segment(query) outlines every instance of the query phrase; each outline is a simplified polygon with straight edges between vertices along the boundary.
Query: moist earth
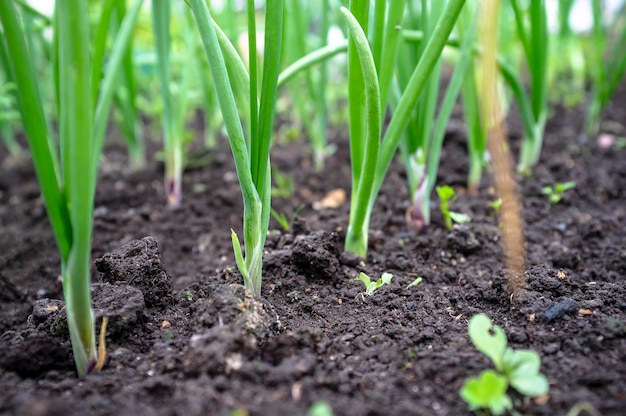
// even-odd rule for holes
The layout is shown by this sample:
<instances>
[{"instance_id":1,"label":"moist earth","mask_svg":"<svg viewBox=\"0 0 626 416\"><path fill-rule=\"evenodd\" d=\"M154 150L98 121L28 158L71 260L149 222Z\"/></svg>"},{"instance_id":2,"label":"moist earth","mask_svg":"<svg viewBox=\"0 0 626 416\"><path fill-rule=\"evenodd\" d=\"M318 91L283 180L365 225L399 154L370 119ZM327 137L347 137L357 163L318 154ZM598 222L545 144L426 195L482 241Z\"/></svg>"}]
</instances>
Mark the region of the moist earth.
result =
<instances>
[{"instance_id":1,"label":"moist earth","mask_svg":"<svg viewBox=\"0 0 626 416\"><path fill-rule=\"evenodd\" d=\"M292 221L288 231L272 220L266 244L262 298L249 296L233 263L230 228L241 234L242 204L231 155L224 140L208 156L209 162L185 171L183 204L177 209L165 209L162 163L154 159L156 144L151 144L150 160L143 169L129 169L124 148L113 130L106 150L96 194L93 242L92 294L98 331L102 317L108 317L106 364L103 370L78 380L74 370L61 291L59 259L29 158L13 158L1 150L0 213L0 413L10 415L305 415L315 401L328 401L336 415L453 415L470 414L458 393L465 380L492 366L472 345L466 332L469 317L484 312L503 328L513 349L535 349L542 357L541 371L550 381L550 394L532 400L511 393L516 409L523 414L560 415L583 403L603 415L623 415L626 407L626 146L605 147L579 138L584 109L555 108L549 121L541 160L530 177L518 178L526 223L527 289L517 297L508 294L497 216L489 204L496 197L487 171L476 196L464 188L468 165L462 123L452 123L445 142L438 183L454 186L459 196L452 209L471 215L471 222L447 231L433 199L432 225L416 236L407 229L405 218L408 201L405 172L399 162L393 166L382 189L371 222L368 258L362 259L342 253L350 202L319 203L332 191L350 193L349 152L345 129L329 131L329 141L338 147L321 172L314 172L306 143L278 143L272 153L272 165L295 180L294 192L273 199L275 209ZM607 111L603 131L618 137L626 137L626 92L623 87ZM356 278L361 271L376 279L385 271L393 274L392 282L369 296ZM550 204L541 187L567 181L577 182L558 204ZM512 119L510 132L513 151L519 147L520 125ZM408 287L418 277L424 278L419 285Z\"/></svg>"}]
</instances>

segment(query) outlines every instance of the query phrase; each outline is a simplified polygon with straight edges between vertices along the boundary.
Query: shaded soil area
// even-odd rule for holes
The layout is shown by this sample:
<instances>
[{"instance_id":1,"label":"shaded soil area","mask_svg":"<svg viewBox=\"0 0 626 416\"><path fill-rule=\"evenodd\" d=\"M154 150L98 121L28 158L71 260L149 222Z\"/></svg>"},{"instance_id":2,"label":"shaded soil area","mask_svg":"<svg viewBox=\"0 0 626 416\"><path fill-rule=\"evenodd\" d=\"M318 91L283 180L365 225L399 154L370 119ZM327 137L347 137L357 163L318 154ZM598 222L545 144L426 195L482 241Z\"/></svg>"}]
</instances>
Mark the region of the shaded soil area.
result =
<instances>
[{"instance_id":1,"label":"shaded soil area","mask_svg":"<svg viewBox=\"0 0 626 416\"><path fill-rule=\"evenodd\" d=\"M349 155L345 130L328 136L338 148L321 173L312 172L310 156L304 144L279 145L273 150L273 165L296 181L293 195L274 199L275 210L289 217L298 212L289 232L272 222L265 253L263 299L254 299L243 290L232 254L230 227L241 235L242 204L230 151L225 145L211 153L209 164L185 172L183 206L176 210L165 209L161 164L152 160L144 170L128 170L122 144L108 146L97 190L93 250L93 295L96 318L109 317L107 361L103 371L76 379L64 315L58 255L29 160L14 160L4 153L0 188L0 413L15 415L228 415L237 410L250 415L305 415L314 401L325 400L337 415L458 415L470 413L458 393L465 380L492 365L472 345L467 334L468 319L483 311L505 330L512 348L534 349L542 356L542 371L551 383L549 396L529 400L512 394L516 409L524 414L558 415L585 401L603 415L624 415L626 402L626 149L614 146L606 150L593 142L581 144L577 137L583 119L580 112L556 109L550 120L542 159L530 178L519 178L528 236L528 292L518 299L507 296L498 223L490 203L496 198L487 173L476 196L464 191L468 163L462 129L451 127L444 148L439 184L453 185L459 196L452 209L471 215L472 221L449 232L434 207L432 225L417 237L406 231L405 216L408 200L405 175L399 163L393 167L382 190L371 224L369 257L363 261L342 253L349 208L348 200L334 209L317 206L334 189L350 193ZM626 137L625 88L608 111L604 131ZM356 276L362 271L376 278L386 271L393 274L392 282L368 297ZM551 206L541 187L572 180L577 182L560 203ZM553 305L564 305L563 314L552 316L545 313ZM511 127L514 147L519 143L519 128ZM424 277L420 285L406 288L416 277Z\"/></svg>"}]
</instances>

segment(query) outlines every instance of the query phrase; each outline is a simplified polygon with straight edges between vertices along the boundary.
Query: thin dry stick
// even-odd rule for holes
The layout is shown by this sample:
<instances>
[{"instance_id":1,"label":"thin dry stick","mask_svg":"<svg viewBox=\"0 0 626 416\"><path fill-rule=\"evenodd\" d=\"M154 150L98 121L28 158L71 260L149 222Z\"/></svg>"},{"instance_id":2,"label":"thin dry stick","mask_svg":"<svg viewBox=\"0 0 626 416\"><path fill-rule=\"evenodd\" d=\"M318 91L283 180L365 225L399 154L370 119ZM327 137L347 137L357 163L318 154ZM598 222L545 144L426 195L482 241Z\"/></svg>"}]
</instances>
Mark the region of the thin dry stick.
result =
<instances>
[{"instance_id":1,"label":"thin dry stick","mask_svg":"<svg viewBox=\"0 0 626 416\"><path fill-rule=\"evenodd\" d=\"M503 226L503 241L506 267L509 271L508 280L508 290L511 295L517 291L525 288L526 282L524 273L525 269L525 246L524 225L522 219L519 198L513 172L513 163L509 147L506 141L506 131L496 83L497 78L496 55L499 0L487 0L482 3L485 24L481 33L484 50L482 59L483 79L481 102L483 118L488 130L488 148L492 158L495 188L502 201L500 212L500 222Z\"/></svg>"}]
</instances>

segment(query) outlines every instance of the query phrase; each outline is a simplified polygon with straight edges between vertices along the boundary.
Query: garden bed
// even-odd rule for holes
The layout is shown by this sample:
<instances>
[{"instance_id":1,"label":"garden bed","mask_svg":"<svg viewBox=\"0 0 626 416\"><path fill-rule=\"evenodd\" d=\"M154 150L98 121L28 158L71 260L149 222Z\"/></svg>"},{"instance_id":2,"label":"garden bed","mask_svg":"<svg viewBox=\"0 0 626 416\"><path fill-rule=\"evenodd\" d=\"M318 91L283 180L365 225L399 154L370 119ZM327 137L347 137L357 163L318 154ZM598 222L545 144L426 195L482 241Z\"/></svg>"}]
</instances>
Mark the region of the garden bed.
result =
<instances>
[{"instance_id":1,"label":"garden bed","mask_svg":"<svg viewBox=\"0 0 626 416\"><path fill-rule=\"evenodd\" d=\"M491 365L472 345L466 332L469 317L483 311L505 330L511 347L533 349L542 356L542 371L550 382L550 395L531 400L514 397L515 407L524 414L562 415L578 403L588 402L603 415L620 415L626 407L626 149L578 143L583 113L558 109L549 120L541 161L530 178L521 179L528 254L528 291L513 300L507 294L497 220L489 203L495 199L488 174L476 196L463 192L468 164L462 130L450 129L444 146L439 183L453 185L460 196L452 208L471 215L473 221L448 232L435 208L432 225L417 237L407 232L404 219L408 196L401 166L393 167L384 185L372 219L369 256L365 262L342 253L350 203L346 201L335 208L312 208L334 189L350 192L349 154L345 130L328 137L338 148L322 173L313 173L305 145L298 143L275 147L272 162L280 172L295 176L295 192L288 198L273 198L274 209L288 216L303 207L288 233L272 222L266 246L262 302L245 295L232 255L230 227L241 235L241 199L230 151L225 144L210 154L210 164L185 172L183 205L174 211L165 208L161 164L153 161L143 170L128 171L123 145L108 145L96 194L93 260L149 235L158 241L159 256L151 239L138 242L123 255L110 255L93 273L94 282L108 281L94 292L96 315L112 315L107 342L108 357L104 369L81 380L76 377L69 339L57 312L62 311L59 260L30 160L14 160L2 153L3 166L0 181L0 413L28 415L226 415L238 408L251 415L305 414L315 400L328 401L336 415L456 415L469 413L458 393L465 380ZM605 128L625 137L626 95L623 87L608 110ZM361 270L376 278L386 271L393 274L392 283L368 297L356 277ZM560 203L551 206L541 187L568 181L577 182ZM548 322L543 314L551 304L571 298L569 313ZM113 289L123 290L119 316L105 308L114 304L104 294ZM131 270L139 265L154 273L150 279ZM406 288L419 275L424 279L418 286Z\"/></svg>"}]
</instances>

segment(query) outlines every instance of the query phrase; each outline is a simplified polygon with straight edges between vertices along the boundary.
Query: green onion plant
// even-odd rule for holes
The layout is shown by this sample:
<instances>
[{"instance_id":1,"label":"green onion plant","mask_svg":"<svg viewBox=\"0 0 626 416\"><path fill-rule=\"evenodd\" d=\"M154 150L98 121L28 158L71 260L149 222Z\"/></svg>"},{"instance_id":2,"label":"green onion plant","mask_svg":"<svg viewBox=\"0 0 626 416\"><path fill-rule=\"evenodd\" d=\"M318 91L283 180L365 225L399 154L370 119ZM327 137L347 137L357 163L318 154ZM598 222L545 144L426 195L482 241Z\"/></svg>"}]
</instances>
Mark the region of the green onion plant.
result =
<instances>
[{"instance_id":1,"label":"green onion plant","mask_svg":"<svg viewBox=\"0 0 626 416\"><path fill-rule=\"evenodd\" d=\"M560 53L549 55L548 72L549 98L550 102L561 103L567 107L572 107L583 102L585 91L585 62L582 38L575 33L570 23L570 18L575 0L559 0L558 5L558 31L553 37L554 50Z\"/></svg>"},{"instance_id":2,"label":"green onion plant","mask_svg":"<svg viewBox=\"0 0 626 416\"><path fill-rule=\"evenodd\" d=\"M471 194L476 194L479 187L483 169L487 163L486 159L487 149L487 136L485 127L481 120L478 81L478 73L476 65L476 57L467 68L465 77L463 81L461 92L461 99L463 110L463 117L466 127L467 145L469 160L469 169L467 181L467 188ZM458 24L459 30L466 37L472 36L472 32L468 32L466 28L471 27L471 22L476 20L478 6L477 2L472 2L467 4L459 19Z\"/></svg>"},{"instance_id":3,"label":"green onion plant","mask_svg":"<svg viewBox=\"0 0 626 416\"><path fill-rule=\"evenodd\" d=\"M171 90L171 73L170 50L171 41L170 36L170 25L171 1L153 1L152 5L154 37L157 57L157 68L163 104L163 133L165 162L165 176L164 185L168 207L175 207L180 205L182 198L182 184L183 154L181 133L176 127L176 113Z\"/></svg>"},{"instance_id":4,"label":"green onion plant","mask_svg":"<svg viewBox=\"0 0 626 416\"><path fill-rule=\"evenodd\" d=\"M545 0L530 0L528 7L524 10L523 3L517 0L509 0L514 14L517 36L522 47L526 66L528 67L530 87L528 93L524 88L521 75L511 70L509 64L501 60L500 65L504 77L511 87L514 96L520 110L524 132L518 165L518 171L524 174L529 174L533 166L538 162L542 145L546 120L548 115L547 74L549 35L548 37L547 18Z\"/></svg>"},{"instance_id":5,"label":"green onion plant","mask_svg":"<svg viewBox=\"0 0 626 416\"><path fill-rule=\"evenodd\" d=\"M350 95L350 153L352 165L352 193L349 222L345 245L345 250L362 257L366 257L370 216L378 193L394 156L402 135L410 120L412 111L428 81L465 2L464 0L450 0L442 11L441 16L395 108L381 142L381 122L384 108L381 103L388 96L399 39L396 32L403 13L398 11L396 2L390 2L388 12L383 16L373 16L377 27L381 27L380 19L386 22L384 38L373 43L380 46L372 50L364 33L367 28L368 2L351 2L350 10L343 8L341 10L350 32L350 44L348 50L348 67ZM375 12L382 13L383 7L376 7Z\"/></svg>"},{"instance_id":6,"label":"green onion plant","mask_svg":"<svg viewBox=\"0 0 626 416\"><path fill-rule=\"evenodd\" d=\"M83 376L94 369L97 361L93 316L90 298L90 261L93 218L93 205L98 163L108 116L122 57L129 42L131 29L138 14L142 1L138 0L125 18L111 50L110 62L100 85L98 99L94 98L94 77L93 56L102 55L102 43L92 45L89 30L87 4L78 0L68 1L55 4L53 51L56 99L58 111L58 144L51 128L51 120L46 117L41 85L34 59L28 48L27 39L29 35L23 22L24 12L20 13L14 1L0 1L0 19L4 36L1 41L6 49L15 83L21 116L48 215L61 258L61 269L68 324L78 376Z\"/></svg>"},{"instance_id":7,"label":"green onion plant","mask_svg":"<svg viewBox=\"0 0 626 416\"><path fill-rule=\"evenodd\" d=\"M415 108L415 112L409 123L400 146L407 171L407 175L411 204L407 212L407 220L411 229L419 230L430 223L430 196L435 186L441 151L447 124L463 84L467 82L468 70L471 66L477 23L477 13L467 13L470 17L465 33L461 34L460 56L458 60L438 112L437 111L442 67L443 63L440 57L428 80L426 87ZM431 37L435 27L434 23L442 13L445 3L423 1L419 14L415 11L411 14L418 21L424 35L424 39ZM423 41L416 47L410 43L411 49L400 54L398 77L400 86L396 93L406 88L411 70L425 49L425 42ZM471 138L477 141L483 140L483 135ZM472 145L479 149L482 143ZM471 6L466 9L472 10Z\"/></svg>"},{"instance_id":8,"label":"green onion plant","mask_svg":"<svg viewBox=\"0 0 626 416\"><path fill-rule=\"evenodd\" d=\"M139 167L144 166L146 161L145 150L145 144L142 135L142 128L139 116L139 110L137 104L138 89L136 83L135 66L133 62L133 36L130 41L122 60L122 70L120 84L114 96L114 102L116 111L115 116L116 123L119 127L128 150L129 158L131 165L135 167ZM115 0L111 24L114 34L118 31L127 12L125 0Z\"/></svg>"},{"instance_id":9,"label":"green onion plant","mask_svg":"<svg viewBox=\"0 0 626 416\"><path fill-rule=\"evenodd\" d=\"M622 6L622 12L616 14L613 24L614 33L605 26L603 19L603 6L605 2L600 0L592 0L593 25L591 39L591 43L587 49L588 72L592 80L591 98L586 117L583 135L590 137L596 135L599 129L602 113L607 104L614 94L626 70L626 18L624 14L626 6ZM611 38L615 39L612 45Z\"/></svg>"},{"instance_id":10,"label":"green onion plant","mask_svg":"<svg viewBox=\"0 0 626 416\"><path fill-rule=\"evenodd\" d=\"M221 114L219 114L219 106L217 97L210 71L210 67L203 49L202 43L196 39L195 35L193 40L186 36L188 40L187 47L194 52L191 58L195 64L195 73L194 77L200 82L201 98L201 107L203 111L204 121L204 142L206 149L214 149L217 145L217 136L222 126ZM189 27L186 32L192 32L191 27L195 25L192 14L185 14L190 17ZM224 13L224 15L230 16L230 13Z\"/></svg>"},{"instance_id":11,"label":"green onion plant","mask_svg":"<svg viewBox=\"0 0 626 416\"><path fill-rule=\"evenodd\" d=\"M289 84L289 96L293 103L295 112L310 141L313 159L313 164L316 171L323 169L325 159L334 149L327 144L326 135L329 102L326 97L326 91L329 77L328 72L328 62L323 60L315 71L308 68L304 70L302 80L298 79ZM320 0L316 2L298 0L286 3L286 13L290 18L286 20L285 25L286 36L291 40L284 44L285 54L285 59L292 62L296 61L310 50L312 41L314 48L320 48L326 46L329 28L329 23L330 0ZM315 25L315 37L311 41L310 36L304 36L302 30L308 28L312 29ZM313 13L318 9L319 13ZM304 89L306 94L301 93Z\"/></svg>"},{"instance_id":12,"label":"green onion plant","mask_svg":"<svg viewBox=\"0 0 626 416\"><path fill-rule=\"evenodd\" d=\"M229 40L212 19L207 3L203 0L188 0L202 38L233 155L244 202L244 236L245 258L237 234L231 233L237 265L243 277L245 286L256 296L261 294L263 248L269 224L271 193L271 175L269 153L272 136L282 44L284 0L268 0L266 4L264 50L261 77L257 73L256 18L253 0L247 1L248 30L249 72ZM236 96L243 91L248 97L247 122L242 124L237 108Z\"/></svg>"},{"instance_id":13,"label":"green onion plant","mask_svg":"<svg viewBox=\"0 0 626 416\"><path fill-rule=\"evenodd\" d=\"M385 8L376 5L374 16L375 27L385 27L382 40L374 41L372 48L365 34L368 28L369 2L351 2L350 9L342 8L341 12L349 29L350 39L348 56L350 123L350 144L352 171L352 192L349 224L344 249L361 257L366 257L370 216L375 200L415 106L435 67L465 2L464 0L450 0L446 4L418 62L397 104L381 142L384 103L390 89L393 70L387 67L395 62L398 49L399 36L397 28L402 17L402 8L396 9L398 2L391 2L384 16L379 15Z\"/></svg>"},{"instance_id":14,"label":"green onion plant","mask_svg":"<svg viewBox=\"0 0 626 416\"><path fill-rule=\"evenodd\" d=\"M15 156L21 155L23 150L16 137L19 131L20 123L20 115L17 106L18 100L15 77L6 43L0 41L0 133L3 142L9 153ZM51 22L50 18L42 14L24 2L19 2L18 7L22 11L21 18L26 36L26 44L34 63L38 78L50 81L50 72L45 70L50 59L50 42L45 39L43 35L44 30L51 27ZM46 90L44 94L50 92Z\"/></svg>"},{"instance_id":15,"label":"green onion plant","mask_svg":"<svg viewBox=\"0 0 626 416\"><path fill-rule=\"evenodd\" d=\"M136 98L138 93L135 80L133 60L133 37L132 35L120 61L121 73L115 81L118 86L112 98L114 103L114 119L119 128L127 147L131 165L138 167L145 165L145 146L143 142ZM92 65L94 72L92 83L94 98L97 98L97 90L104 72L109 64L110 57L105 56L105 47L110 37L114 38L121 29L123 20L127 13L126 2L122 0L102 2L101 7L96 10L96 24L93 33L93 48ZM105 131L107 126L103 126Z\"/></svg>"}]
</instances>

